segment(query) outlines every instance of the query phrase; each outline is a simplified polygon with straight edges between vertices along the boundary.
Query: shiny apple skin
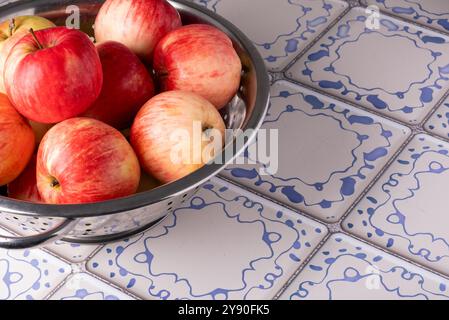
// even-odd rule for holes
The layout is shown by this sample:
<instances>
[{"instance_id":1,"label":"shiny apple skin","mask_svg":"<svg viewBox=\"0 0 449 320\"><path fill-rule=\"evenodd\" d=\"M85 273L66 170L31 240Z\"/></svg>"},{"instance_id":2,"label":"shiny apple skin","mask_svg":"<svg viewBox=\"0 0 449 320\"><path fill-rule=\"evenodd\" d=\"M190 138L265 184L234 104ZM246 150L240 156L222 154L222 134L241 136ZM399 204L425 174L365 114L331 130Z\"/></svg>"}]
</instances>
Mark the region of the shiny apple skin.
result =
<instances>
[{"instance_id":1,"label":"shiny apple skin","mask_svg":"<svg viewBox=\"0 0 449 320\"><path fill-rule=\"evenodd\" d=\"M171 151L175 144L169 138L171 133L178 129L183 129L189 132L192 141L193 121L199 121L204 126L219 130L224 138L225 125L219 113L212 104L200 96L191 92L179 91L169 91L160 94L152 98L141 108L134 121L131 131L130 140L142 167L147 173L163 183L168 183L179 179L191 173L204 166L204 163L191 163L187 164L181 163L173 163L170 157Z\"/></svg>"},{"instance_id":2,"label":"shiny apple skin","mask_svg":"<svg viewBox=\"0 0 449 320\"><path fill-rule=\"evenodd\" d=\"M104 122L120 130L130 127L135 116L144 103L150 99L154 94L154 84L151 76L143 64L135 54L122 44L114 41L107 41L96 46L101 60L103 74L103 86L99 97L94 103L82 116L91 117Z\"/></svg>"},{"instance_id":3,"label":"shiny apple skin","mask_svg":"<svg viewBox=\"0 0 449 320\"><path fill-rule=\"evenodd\" d=\"M33 155L25 169L15 180L8 184L8 197L14 198L20 200L32 202L39 203L43 202L41 197L37 188L36 177L36 155Z\"/></svg>"},{"instance_id":4,"label":"shiny apple skin","mask_svg":"<svg viewBox=\"0 0 449 320\"><path fill-rule=\"evenodd\" d=\"M95 26L94 28L96 41L99 43L110 40L116 41L125 45L135 53L141 59L146 62L151 62L154 49L159 40L169 32L181 26L181 20L179 14L176 9L164 0L107 0L100 9L95 21Z\"/></svg>"},{"instance_id":5,"label":"shiny apple skin","mask_svg":"<svg viewBox=\"0 0 449 320\"><path fill-rule=\"evenodd\" d=\"M182 90L196 93L207 99L219 109L226 105L236 93L240 85L242 65L229 37L221 31L214 27L201 24L193 24L184 26L166 35L158 44L155 50L153 66L163 91L176 90Z\"/></svg>"},{"instance_id":6,"label":"shiny apple skin","mask_svg":"<svg viewBox=\"0 0 449 320\"><path fill-rule=\"evenodd\" d=\"M37 187L44 201L51 204L73 204L97 202L127 196L135 193L139 185L140 173L139 161L130 145L120 132L112 127L97 120L89 118L71 118L56 125L47 132L40 145L37 157Z\"/></svg>"},{"instance_id":7,"label":"shiny apple skin","mask_svg":"<svg viewBox=\"0 0 449 320\"><path fill-rule=\"evenodd\" d=\"M18 111L27 118L34 121L44 123L56 123L76 116L86 111L98 97L101 90L103 78L101 64L96 48L87 35L80 31L63 27L55 27L34 32L37 38L45 49L40 49L31 34L24 36L13 48L6 61L4 73L5 86L9 98Z\"/></svg>"},{"instance_id":8,"label":"shiny apple skin","mask_svg":"<svg viewBox=\"0 0 449 320\"><path fill-rule=\"evenodd\" d=\"M25 168L31 157L35 146L35 139L34 134L30 126L27 122L15 109L9 101L6 95L0 93L0 186L5 185L16 179Z\"/></svg>"},{"instance_id":9,"label":"shiny apple skin","mask_svg":"<svg viewBox=\"0 0 449 320\"><path fill-rule=\"evenodd\" d=\"M34 30L40 30L52 27L56 27L54 23L42 17L36 16L19 16L14 18L14 22L12 24L12 19L4 20L0 25L0 92L6 93L3 78L3 73L5 62L11 50L14 46L22 37L28 33L30 28Z\"/></svg>"}]
</instances>

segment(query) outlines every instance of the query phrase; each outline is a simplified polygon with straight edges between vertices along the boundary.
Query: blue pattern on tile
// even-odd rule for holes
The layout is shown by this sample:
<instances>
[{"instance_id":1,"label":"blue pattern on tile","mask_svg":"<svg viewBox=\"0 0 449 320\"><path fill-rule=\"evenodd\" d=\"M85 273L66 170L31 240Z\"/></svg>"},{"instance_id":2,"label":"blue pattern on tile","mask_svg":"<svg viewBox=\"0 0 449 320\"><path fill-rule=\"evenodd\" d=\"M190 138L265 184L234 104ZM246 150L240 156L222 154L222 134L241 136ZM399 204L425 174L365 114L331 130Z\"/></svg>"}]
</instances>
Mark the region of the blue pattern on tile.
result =
<instances>
[{"instance_id":1,"label":"blue pattern on tile","mask_svg":"<svg viewBox=\"0 0 449 320\"><path fill-rule=\"evenodd\" d=\"M272 65L277 64L278 60L283 59L299 52L305 45L309 41L318 35L321 29L331 22L337 11L341 12L346 5L344 2L336 0L313 0L321 4L316 8L321 8L324 13L312 19L309 18L309 14L312 10L308 1L294 0L279 0L287 2L292 7L291 10L296 10L298 14L295 25L291 25L291 30L278 35L274 39L270 39L265 42L260 42L254 41L254 43L262 53L264 59L268 65ZM219 13L218 5L224 0L192 0L195 2L202 5L215 12ZM284 46L283 50L283 54L274 54L271 50L273 46L277 45L282 42ZM273 10L276 10L276 6L273 6Z\"/></svg>"},{"instance_id":2,"label":"blue pattern on tile","mask_svg":"<svg viewBox=\"0 0 449 320\"><path fill-rule=\"evenodd\" d=\"M444 138L449 139L449 102L445 102L442 106L439 107L426 124L426 130L434 133Z\"/></svg>"},{"instance_id":3,"label":"blue pattern on tile","mask_svg":"<svg viewBox=\"0 0 449 320\"><path fill-rule=\"evenodd\" d=\"M414 109L419 109L424 108L426 104L433 102L433 89L441 89L440 82L449 80L449 64L439 68L439 77L430 84L425 84L430 78L433 72L430 66L434 64L438 57L441 56L441 52L433 51L424 46L427 42L438 43L447 43L444 38L428 36L419 31L414 32L407 26L402 26L389 19L385 18L381 19L380 23L387 27L389 31L393 31L402 32L403 34L398 33L394 35L385 34L380 31L376 31L366 28L353 40L344 41L335 48L334 45L339 41L347 37L351 30L353 23L364 23L368 17L360 15L353 19L349 19L346 23L339 26L339 32L327 38L328 42L321 44L319 51L312 52L308 54L308 59L305 60L305 69L302 70L303 75L307 76L310 82L315 83L320 87L324 89L332 89L339 90L343 96L354 95L357 101L364 99L377 109L386 109L392 112L399 112L390 107L387 103L381 100L377 94L364 94L360 91L380 91L390 95L394 95L402 99L415 85L424 85L417 89L422 92L419 105L411 106L404 105L400 112L407 113L412 113ZM410 83L408 89L396 92L389 92L382 88L365 88L358 85L354 82L350 75L342 74L335 71L334 64L341 59L340 50L346 45L359 42L360 38L368 34L377 34L389 38L396 37L410 40L417 49L429 51L433 58L431 62L427 64L428 73L426 78ZM335 50L337 58L331 62L329 66L323 70L346 78L353 88L349 87L340 81L336 82L321 80L314 80L313 75L314 71L309 67L310 63L317 61L324 57L329 57L329 50ZM417 40L409 37L412 36L421 40L423 44L418 44Z\"/></svg>"},{"instance_id":4,"label":"blue pattern on tile","mask_svg":"<svg viewBox=\"0 0 449 320\"><path fill-rule=\"evenodd\" d=\"M284 50L285 54L281 56L275 56L271 55L264 58L267 62L276 62L280 58L286 57L293 52L296 52L300 41L308 40L307 33L311 34L315 33L314 28L322 24L327 22L333 8L331 4L326 4L325 1L321 0L322 6L327 12L326 16L321 16L311 21L307 21L307 29L303 31L300 35L294 36L298 31L302 25L302 20L311 9L293 0L286 0L290 5L298 7L301 13L298 17L296 26L288 33L278 35L276 38L269 42L263 43L256 43L254 44L260 48L269 49L282 38L288 38L285 40L286 44ZM198 0L207 7L212 8L215 13L216 9L217 4L223 0Z\"/></svg>"},{"instance_id":5,"label":"blue pattern on tile","mask_svg":"<svg viewBox=\"0 0 449 320\"><path fill-rule=\"evenodd\" d=\"M263 128L272 123L277 123L281 117L292 117L294 113L299 113L311 118L329 118L336 122L341 130L350 134L354 141L354 147L346 152L352 156L352 161L344 168L335 168L325 180L310 182L305 181L299 177L284 177L274 174L267 176L261 175L254 166L232 166L225 169L225 175L244 183L248 181L252 187L256 188L266 185L269 193L282 195L284 200L295 205L301 204L306 208L317 206L324 210L333 208L334 204L343 202L355 195L358 184L365 182L370 172L375 172L380 169L377 161L388 157L392 150L397 147L397 142L401 137L397 130L392 131L391 124L370 114L354 110L332 100L328 100L319 94L296 87L286 87L277 92L272 92L271 103ZM311 201L308 196L297 187L298 181L303 188L311 189L315 193L321 193L321 198L316 201ZM337 179L340 181L339 194L330 194L326 186ZM247 150L245 157L255 162L260 167L267 168L268 166L250 155ZM291 105L291 97L297 98L298 105ZM402 134L404 139L409 130L404 127ZM301 105L301 101L308 105L311 109ZM279 124L280 134L282 140L282 126Z\"/></svg>"},{"instance_id":6,"label":"blue pattern on tile","mask_svg":"<svg viewBox=\"0 0 449 320\"><path fill-rule=\"evenodd\" d=\"M360 299L373 298L372 293L393 299L408 299L412 298L427 299L433 299L438 298L449 299L449 292L447 288L447 280L419 269L407 263L341 234L332 235L324 246L313 258L310 262L281 297L283 299L316 299L338 299L345 298Z\"/></svg>"},{"instance_id":7,"label":"blue pattern on tile","mask_svg":"<svg viewBox=\"0 0 449 320\"><path fill-rule=\"evenodd\" d=\"M402 16L411 20L415 20L417 22L422 22L428 25L436 25L440 26L444 30L449 31L449 8L447 8L447 11L433 12L424 8L422 4L422 0L402 0L403 4L389 5L387 0L377 0L373 1L361 0L367 5L371 4L380 5L384 9L393 13L394 14Z\"/></svg>"},{"instance_id":8,"label":"blue pattern on tile","mask_svg":"<svg viewBox=\"0 0 449 320\"><path fill-rule=\"evenodd\" d=\"M52 300L129 300L133 298L111 286L95 278L89 274L82 272L78 273L75 273L68 278L56 291L50 298Z\"/></svg>"},{"instance_id":9,"label":"blue pattern on tile","mask_svg":"<svg viewBox=\"0 0 449 320\"><path fill-rule=\"evenodd\" d=\"M62 262L38 250L0 250L0 299L4 300L25 299L29 300L40 299L65 278L68 273L70 268Z\"/></svg>"},{"instance_id":10,"label":"blue pattern on tile","mask_svg":"<svg viewBox=\"0 0 449 320\"><path fill-rule=\"evenodd\" d=\"M109 272L109 280L114 282L118 278L129 291L145 282L145 292L148 297L164 299L206 299L219 299L237 297L244 299L252 295L254 291L270 293L277 284L288 275L285 264L295 269L303 259L301 252L312 247L311 241L320 239L326 234L326 228L316 224L309 232L309 227L303 228L303 221L314 224L305 218L278 211L276 217L272 217L263 204L220 184L214 183L207 183L202 187L202 191L191 200L188 207L178 209L167 219L162 222L158 227L137 238L124 242L107 246L105 250L100 251L105 257L97 258L98 254L88 263L92 272L103 274ZM183 276L182 265L172 265L169 269L180 269L180 272L166 270L162 272L154 270L154 261L165 258L155 253L152 245L156 239L164 239L164 243L169 244L171 235L179 226L178 220L190 216L217 215L234 223L240 224L239 228L248 228L248 232L255 228L259 230L258 238L262 241L258 245L264 247L262 256L249 257L245 267L240 272L240 276L227 284L230 287L217 287L209 291L200 291L191 280ZM254 283L253 275L260 264L269 262L268 267L258 271L258 282ZM185 293L176 292L175 286L182 286ZM224 244L217 243L217 251ZM279 228L283 232L274 231L273 227ZM281 252L276 246L282 245Z\"/></svg>"},{"instance_id":11,"label":"blue pattern on tile","mask_svg":"<svg viewBox=\"0 0 449 320\"><path fill-rule=\"evenodd\" d=\"M423 203L417 212L402 212L400 206L415 198L422 189L422 182L424 178L442 176L449 172L449 145L425 135L420 135L415 138L413 143L396 159L394 166L390 169L361 203L355 207L354 212L344 221L344 226L347 230L359 234L392 250L402 252L418 262L423 263L438 270L449 274L447 263L449 259L449 239L424 229L416 230L417 226L411 232L409 224L425 212L431 215L433 210L443 208L430 208ZM436 221L442 221L443 217L435 216L428 216ZM449 184L444 185L436 185L435 188L446 188Z\"/></svg>"},{"instance_id":12,"label":"blue pattern on tile","mask_svg":"<svg viewBox=\"0 0 449 320\"><path fill-rule=\"evenodd\" d=\"M85 289L77 289L74 295L61 298L61 300L89 300L89 298L93 298L95 300L118 300L120 299L116 296L111 294L107 294L101 291L91 292Z\"/></svg>"}]
</instances>

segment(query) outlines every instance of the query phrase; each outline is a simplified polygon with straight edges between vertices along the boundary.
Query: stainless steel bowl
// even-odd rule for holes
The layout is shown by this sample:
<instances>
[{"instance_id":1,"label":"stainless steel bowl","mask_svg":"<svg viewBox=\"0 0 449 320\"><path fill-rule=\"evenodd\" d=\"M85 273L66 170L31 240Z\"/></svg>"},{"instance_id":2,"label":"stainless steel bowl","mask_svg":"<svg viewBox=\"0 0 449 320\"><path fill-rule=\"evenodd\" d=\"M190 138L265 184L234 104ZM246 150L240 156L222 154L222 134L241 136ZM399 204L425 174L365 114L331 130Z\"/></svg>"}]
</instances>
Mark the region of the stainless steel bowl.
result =
<instances>
[{"instance_id":1,"label":"stainless steel bowl","mask_svg":"<svg viewBox=\"0 0 449 320\"><path fill-rule=\"evenodd\" d=\"M77 205L47 205L18 201L5 197L5 190L0 197L0 223L8 228L16 237L0 236L0 248L23 248L39 245L61 238L66 241L81 243L95 243L112 241L138 233L154 225L166 216L175 208L190 198L197 190L201 184L219 172L242 151L244 147L237 149L229 142L220 156L223 160L222 164L213 164L207 165L186 177L175 182L161 186L155 189L128 197L98 203ZM269 79L262 59L250 40L236 27L221 17L199 6L183 0L170 1L180 12L184 24L205 23L219 28L230 36L243 64L243 73L240 91L233 100L222 112L228 128L239 129L256 129L247 141L246 145L255 138L256 131L262 123L269 101ZM101 4L102 0L15 0L0 4L0 21L20 15L40 15L48 18L58 25L65 25L69 14L66 10L68 6L75 5L79 8L80 14L81 29L90 35L93 35L92 25Z\"/></svg>"}]
</instances>

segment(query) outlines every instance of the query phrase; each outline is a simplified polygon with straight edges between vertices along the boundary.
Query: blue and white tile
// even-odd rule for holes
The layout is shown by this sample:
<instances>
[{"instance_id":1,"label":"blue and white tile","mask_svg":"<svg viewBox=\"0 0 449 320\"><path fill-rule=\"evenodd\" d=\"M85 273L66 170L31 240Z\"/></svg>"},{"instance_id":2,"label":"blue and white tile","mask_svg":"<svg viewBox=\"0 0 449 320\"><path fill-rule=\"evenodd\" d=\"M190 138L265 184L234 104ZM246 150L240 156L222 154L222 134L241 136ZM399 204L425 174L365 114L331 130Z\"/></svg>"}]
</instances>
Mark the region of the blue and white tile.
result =
<instances>
[{"instance_id":1,"label":"blue and white tile","mask_svg":"<svg viewBox=\"0 0 449 320\"><path fill-rule=\"evenodd\" d=\"M64 280L71 271L70 266L58 259L38 249L14 250L10 250L0 249L0 300L38 300L42 299ZM1 233L5 235L10 235L4 230L0 229Z\"/></svg>"},{"instance_id":2,"label":"blue and white tile","mask_svg":"<svg viewBox=\"0 0 449 320\"><path fill-rule=\"evenodd\" d=\"M357 104L411 124L419 124L449 89L449 37L441 34L382 15L377 26L376 19L372 19L363 8L354 8L340 21L286 72L289 77L308 84Z\"/></svg>"},{"instance_id":3,"label":"blue and white tile","mask_svg":"<svg viewBox=\"0 0 449 320\"><path fill-rule=\"evenodd\" d=\"M362 0L362 4L376 6L381 10L406 19L412 21L419 23L428 27L434 28L440 31L449 32L449 6L447 0L368 0Z\"/></svg>"},{"instance_id":4,"label":"blue and white tile","mask_svg":"<svg viewBox=\"0 0 449 320\"><path fill-rule=\"evenodd\" d=\"M433 133L442 137L449 140L449 97L436 111L427 122L424 128L429 132Z\"/></svg>"},{"instance_id":5,"label":"blue and white tile","mask_svg":"<svg viewBox=\"0 0 449 320\"><path fill-rule=\"evenodd\" d=\"M296 300L305 299L328 300L364 300L433 299L449 299L449 281L445 279L384 252L342 234L333 234L316 254L305 268L279 298Z\"/></svg>"},{"instance_id":6,"label":"blue and white tile","mask_svg":"<svg viewBox=\"0 0 449 320\"><path fill-rule=\"evenodd\" d=\"M87 264L88 270L144 299L257 299L272 298L323 238L327 232L326 227L296 213L286 210L232 185L218 179L214 179L204 185L191 200L188 206L177 209L157 226L143 234L128 240L106 245Z\"/></svg>"},{"instance_id":7,"label":"blue and white tile","mask_svg":"<svg viewBox=\"0 0 449 320\"><path fill-rule=\"evenodd\" d=\"M275 71L280 71L302 51L314 39L348 7L344 1L336 0L260 0L256 1L252 0L194 0L194 1L223 16L238 27L251 39L258 49L270 70Z\"/></svg>"},{"instance_id":8,"label":"blue and white tile","mask_svg":"<svg viewBox=\"0 0 449 320\"><path fill-rule=\"evenodd\" d=\"M78 263L82 262L99 247L98 245L82 244L70 243L58 240L53 243L46 246L47 249L68 261L74 263ZM46 219L45 225L42 224L41 219L34 219L31 217L23 217L17 216L14 219L7 215L4 215L0 221L0 225L22 236L26 236L38 233L41 227L46 228L51 227L51 224L57 220L50 220Z\"/></svg>"},{"instance_id":9,"label":"blue and white tile","mask_svg":"<svg viewBox=\"0 0 449 320\"><path fill-rule=\"evenodd\" d=\"M443 142L427 135L418 135L414 139L398 157L392 165L383 175L343 223L343 227L348 231L428 267L449 275L449 228L448 201L449 179L449 144Z\"/></svg>"},{"instance_id":10,"label":"blue and white tile","mask_svg":"<svg viewBox=\"0 0 449 320\"><path fill-rule=\"evenodd\" d=\"M277 166L273 165L277 161L275 156L271 161L257 155L260 150L250 147L244 155L238 159L242 164L235 164L227 168L222 175L262 194L328 222L335 222L348 210L350 206L398 149L410 134L410 130L406 127L358 109L285 81L278 81L272 86L270 107L262 129L269 130L278 130L278 157ZM268 148L272 154L276 155L271 143Z\"/></svg>"},{"instance_id":11,"label":"blue and white tile","mask_svg":"<svg viewBox=\"0 0 449 320\"><path fill-rule=\"evenodd\" d=\"M86 273L76 273L69 277L64 283L50 298L50 300L134 300L133 298L119 290L101 281Z\"/></svg>"},{"instance_id":12,"label":"blue and white tile","mask_svg":"<svg viewBox=\"0 0 449 320\"><path fill-rule=\"evenodd\" d=\"M51 244L46 246L46 248L61 257L73 263L81 263L87 259L99 246L97 245L86 244L70 243L59 240Z\"/></svg>"}]
</instances>

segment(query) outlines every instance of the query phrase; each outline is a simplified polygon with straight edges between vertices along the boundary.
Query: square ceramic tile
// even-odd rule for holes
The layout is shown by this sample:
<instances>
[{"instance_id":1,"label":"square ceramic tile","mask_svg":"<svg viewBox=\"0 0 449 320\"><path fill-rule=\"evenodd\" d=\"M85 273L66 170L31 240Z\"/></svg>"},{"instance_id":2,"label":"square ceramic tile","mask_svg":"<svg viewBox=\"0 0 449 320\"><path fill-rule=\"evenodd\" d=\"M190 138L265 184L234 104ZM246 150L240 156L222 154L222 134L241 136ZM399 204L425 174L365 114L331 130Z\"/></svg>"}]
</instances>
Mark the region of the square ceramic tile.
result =
<instances>
[{"instance_id":1,"label":"square ceramic tile","mask_svg":"<svg viewBox=\"0 0 449 320\"><path fill-rule=\"evenodd\" d=\"M214 178L202 188L191 200L189 206L177 209L156 227L137 237L127 240L107 245L90 260L87 265L88 270L107 280L145 299L271 299L326 234L326 227L292 212L280 208L241 189Z\"/></svg>"},{"instance_id":2,"label":"square ceramic tile","mask_svg":"<svg viewBox=\"0 0 449 320\"><path fill-rule=\"evenodd\" d=\"M238 27L251 39L258 49L270 70L275 71L280 71L302 51L316 37L348 7L344 1L336 0L256 0L194 0L194 2L201 4L223 16Z\"/></svg>"},{"instance_id":3,"label":"square ceramic tile","mask_svg":"<svg viewBox=\"0 0 449 320\"><path fill-rule=\"evenodd\" d=\"M420 123L435 105L449 89L449 37L382 15L377 29L363 8L354 8L314 46L305 54L288 70L287 76L339 96L352 102L377 111L402 121L415 124Z\"/></svg>"},{"instance_id":4,"label":"square ceramic tile","mask_svg":"<svg viewBox=\"0 0 449 320\"><path fill-rule=\"evenodd\" d=\"M365 112L285 81L278 81L273 85L271 93L271 105L262 128L268 130L279 129L277 173L264 175L260 168L270 167L269 161L257 156L258 150L250 147L240 160L244 165L236 164L227 168L222 174L228 178L288 205L307 212L320 219L332 222L337 221L345 212L373 178L381 170L410 133L409 128Z\"/></svg>"},{"instance_id":5,"label":"square ceramic tile","mask_svg":"<svg viewBox=\"0 0 449 320\"><path fill-rule=\"evenodd\" d=\"M371 0L361 0L366 5L374 5L378 7L383 11L388 12L401 17L442 31L449 32L449 5L447 0Z\"/></svg>"},{"instance_id":6,"label":"square ceramic tile","mask_svg":"<svg viewBox=\"0 0 449 320\"><path fill-rule=\"evenodd\" d=\"M80 263L87 259L89 255L93 253L99 246L97 245L70 243L58 240L51 244L46 246L47 249L53 252L59 256L71 262L76 263Z\"/></svg>"},{"instance_id":7,"label":"square ceramic tile","mask_svg":"<svg viewBox=\"0 0 449 320\"><path fill-rule=\"evenodd\" d=\"M449 98L442 104L431 117L427 122L425 126L426 130L449 140Z\"/></svg>"},{"instance_id":8,"label":"square ceramic tile","mask_svg":"<svg viewBox=\"0 0 449 320\"><path fill-rule=\"evenodd\" d=\"M427 135L418 135L406 148L357 206L347 219L343 223L343 227L348 231L358 235L419 263L449 275L449 226L448 203L449 177L449 145Z\"/></svg>"},{"instance_id":9,"label":"square ceramic tile","mask_svg":"<svg viewBox=\"0 0 449 320\"><path fill-rule=\"evenodd\" d=\"M78 263L83 261L93 252L98 248L98 245L93 245L70 243L58 240L53 243L46 246L47 249L67 260L74 263ZM36 234L36 230L32 230L24 225L33 225L33 218L31 217L27 218L27 217L20 219L25 219L27 222L22 225L17 222L20 220L15 220L8 216L4 216L0 222L0 226L2 226L20 235L24 236L29 235ZM37 224L40 223L35 220Z\"/></svg>"},{"instance_id":10,"label":"square ceramic tile","mask_svg":"<svg viewBox=\"0 0 449 320\"><path fill-rule=\"evenodd\" d=\"M14 250L10 250L0 249L0 300L13 300L18 299L37 300L42 299L67 277L71 270L70 266L62 261L38 249ZM10 235L5 230L0 229L1 234L6 235Z\"/></svg>"},{"instance_id":11,"label":"square ceramic tile","mask_svg":"<svg viewBox=\"0 0 449 320\"><path fill-rule=\"evenodd\" d=\"M86 273L76 273L68 278L65 282L50 298L50 300L134 300L133 298L114 288Z\"/></svg>"},{"instance_id":12,"label":"square ceramic tile","mask_svg":"<svg viewBox=\"0 0 449 320\"><path fill-rule=\"evenodd\" d=\"M409 299L449 299L449 281L425 270L416 267L406 262L342 234L336 234L331 236L325 244L316 254L309 263L282 295L281 299L292 299L344 300L348 299L355 300L386 300Z\"/></svg>"}]
</instances>

